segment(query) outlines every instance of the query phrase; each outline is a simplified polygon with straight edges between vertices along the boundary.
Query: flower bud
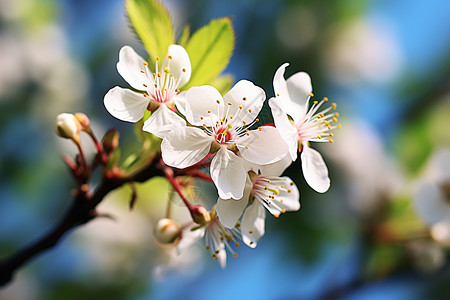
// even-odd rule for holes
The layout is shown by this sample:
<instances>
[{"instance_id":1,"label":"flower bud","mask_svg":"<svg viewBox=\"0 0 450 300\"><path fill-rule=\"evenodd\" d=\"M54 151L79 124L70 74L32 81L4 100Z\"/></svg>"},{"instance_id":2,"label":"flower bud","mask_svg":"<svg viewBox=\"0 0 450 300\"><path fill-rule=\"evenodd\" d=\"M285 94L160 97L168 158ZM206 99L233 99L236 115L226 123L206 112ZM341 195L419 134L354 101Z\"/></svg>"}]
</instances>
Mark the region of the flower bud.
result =
<instances>
[{"instance_id":1,"label":"flower bud","mask_svg":"<svg viewBox=\"0 0 450 300\"><path fill-rule=\"evenodd\" d=\"M75 141L79 141L79 133L81 129L81 126L79 122L76 117L72 114L66 113L62 113L57 116L55 125L56 133L61 137L71 139Z\"/></svg>"},{"instance_id":2,"label":"flower bud","mask_svg":"<svg viewBox=\"0 0 450 300\"><path fill-rule=\"evenodd\" d=\"M176 223L171 219L165 218L163 218L158 221L155 227L154 234L155 237L157 241L163 244L169 244L173 243L178 240L181 236L182 234L182 230L181 226Z\"/></svg>"},{"instance_id":3,"label":"flower bud","mask_svg":"<svg viewBox=\"0 0 450 300\"><path fill-rule=\"evenodd\" d=\"M102 144L103 148L107 154L109 154L115 150L118 147L119 143L119 134L118 130L114 129L111 129L107 131L102 139Z\"/></svg>"},{"instance_id":4,"label":"flower bud","mask_svg":"<svg viewBox=\"0 0 450 300\"><path fill-rule=\"evenodd\" d=\"M194 222L200 225L203 225L208 223L211 221L211 217L209 211L204 207L200 205L194 205L190 207L190 212Z\"/></svg>"},{"instance_id":5,"label":"flower bud","mask_svg":"<svg viewBox=\"0 0 450 300\"><path fill-rule=\"evenodd\" d=\"M85 131L86 132L90 132L90 121L86 114L82 113L77 113L76 112L75 117L78 121L81 126L81 130Z\"/></svg>"}]
</instances>

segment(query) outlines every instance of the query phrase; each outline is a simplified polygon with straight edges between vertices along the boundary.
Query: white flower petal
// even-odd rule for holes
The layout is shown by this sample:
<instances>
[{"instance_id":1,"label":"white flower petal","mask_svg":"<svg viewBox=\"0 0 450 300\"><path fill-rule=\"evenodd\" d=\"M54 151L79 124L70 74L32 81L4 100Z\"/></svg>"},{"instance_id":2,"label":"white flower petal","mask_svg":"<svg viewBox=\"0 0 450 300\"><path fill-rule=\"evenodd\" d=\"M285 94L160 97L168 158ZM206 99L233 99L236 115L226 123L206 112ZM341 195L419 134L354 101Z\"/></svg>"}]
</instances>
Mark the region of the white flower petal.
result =
<instances>
[{"instance_id":1,"label":"white flower petal","mask_svg":"<svg viewBox=\"0 0 450 300\"><path fill-rule=\"evenodd\" d=\"M330 180L328 176L328 170L326 165L320 153L317 151L311 148L305 143L302 150L301 157L302 168L304 177L309 186L319 193L324 193L329 189L330 185Z\"/></svg>"},{"instance_id":2,"label":"white flower petal","mask_svg":"<svg viewBox=\"0 0 450 300\"><path fill-rule=\"evenodd\" d=\"M292 162L291 156L287 153L282 159L274 163L264 165L260 165L252 163L246 160L244 160L244 164L247 171L253 171L257 174L261 173L261 175L268 176L281 176L281 175L285 170Z\"/></svg>"},{"instance_id":3,"label":"white flower petal","mask_svg":"<svg viewBox=\"0 0 450 300\"><path fill-rule=\"evenodd\" d=\"M218 120L223 116L224 112L224 102L221 95L217 89L211 86L205 85L198 87L193 87L188 90L186 97L186 117L189 123L194 125L201 126L205 123L209 128Z\"/></svg>"},{"instance_id":4,"label":"white flower petal","mask_svg":"<svg viewBox=\"0 0 450 300\"><path fill-rule=\"evenodd\" d=\"M288 152L288 146L282 138L277 129L271 126L263 126L258 129L250 131L245 135L236 139L236 144L243 158L253 163L260 164L262 165L272 163L277 161L284 157Z\"/></svg>"},{"instance_id":5,"label":"white flower petal","mask_svg":"<svg viewBox=\"0 0 450 300\"><path fill-rule=\"evenodd\" d=\"M230 228L234 228L238 220L242 215L244 209L248 203L248 195L246 198L245 196L239 200L229 199L226 200L219 198L217 203L216 210L220 221L225 227Z\"/></svg>"},{"instance_id":6,"label":"white flower petal","mask_svg":"<svg viewBox=\"0 0 450 300\"><path fill-rule=\"evenodd\" d=\"M284 80L284 75L286 67L290 65L287 63L285 63L279 67L276 72L274 76L273 82L274 90L276 97L288 97L289 95L285 78Z\"/></svg>"},{"instance_id":7,"label":"white flower petal","mask_svg":"<svg viewBox=\"0 0 450 300\"><path fill-rule=\"evenodd\" d=\"M187 91L182 91L174 96L172 99L174 102L179 113L180 112L184 117L186 114L186 97Z\"/></svg>"},{"instance_id":8,"label":"white flower petal","mask_svg":"<svg viewBox=\"0 0 450 300\"><path fill-rule=\"evenodd\" d=\"M104 98L104 104L108 112L114 117L123 121L132 122L136 122L140 120L143 116L146 110L150 100L146 98L142 94L126 89L121 88L116 86L108 91Z\"/></svg>"},{"instance_id":9,"label":"white flower petal","mask_svg":"<svg viewBox=\"0 0 450 300\"><path fill-rule=\"evenodd\" d=\"M233 86L233 87L223 98L226 105L226 119L228 119L230 123L237 124L242 127L242 123L247 124L253 121L258 115L263 106L266 96L264 90L247 80L241 80Z\"/></svg>"},{"instance_id":10,"label":"white flower petal","mask_svg":"<svg viewBox=\"0 0 450 300\"><path fill-rule=\"evenodd\" d=\"M167 165L178 168L185 168L195 164L204 158L209 152L212 139L200 129L192 127L181 126L170 132L163 140L161 144L161 153L163 160Z\"/></svg>"},{"instance_id":11,"label":"white flower petal","mask_svg":"<svg viewBox=\"0 0 450 300\"><path fill-rule=\"evenodd\" d=\"M149 82L148 76L140 71L145 71L145 67L144 64L145 60L134 51L132 47L128 46L123 46L119 53L119 61L116 66L119 73L132 87L138 90L145 90L144 84Z\"/></svg>"},{"instance_id":12,"label":"white flower petal","mask_svg":"<svg viewBox=\"0 0 450 300\"><path fill-rule=\"evenodd\" d=\"M258 201L254 201L245 211L243 215L241 223L241 227L242 237L245 244L252 248L255 248L260 237L264 236L265 230L265 217L266 215L264 207Z\"/></svg>"},{"instance_id":13,"label":"white flower petal","mask_svg":"<svg viewBox=\"0 0 450 300\"><path fill-rule=\"evenodd\" d=\"M308 103L309 95L312 91L312 85L310 76L304 72L298 72L290 77L286 82L289 94L290 101L286 101L283 105L286 105L285 110L294 120L297 123L303 120L306 114Z\"/></svg>"},{"instance_id":14,"label":"white flower petal","mask_svg":"<svg viewBox=\"0 0 450 300\"><path fill-rule=\"evenodd\" d=\"M244 168L243 159L232 152L224 148L221 148L212 160L210 168L211 177L217 188L218 189L219 197L223 199L230 199L228 198L238 199L242 198L247 174Z\"/></svg>"},{"instance_id":15,"label":"white flower petal","mask_svg":"<svg viewBox=\"0 0 450 300\"><path fill-rule=\"evenodd\" d=\"M440 190L436 183L430 180L422 180L419 184L415 191L413 199L415 208L418 214L430 225L435 224L450 216L450 208L449 204L445 201L445 197Z\"/></svg>"},{"instance_id":16,"label":"white flower petal","mask_svg":"<svg viewBox=\"0 0 450 300\"><path fill-rule=\"evenodd\" d=\"M297 187L290 178L285 176L283 177L275 177L269 176L265 178L270 180L273 185L279 186L283 186L286 188L279 188L279 194L271 201L276 201L277 206L281 208L281 210L285 209L287 211L295 211L300 209L300 204L299 199L300 195L299 191Z\"/></svg>"},{"instance_id":17,"label":"white flower petal","mask_svg":"<svg viewBox=\"0 0 450 300\"><path fill-rule=\"evenodd\" d=\"M151 133L162 139L171 131L174 126L185 126L186 124L184 120L181 117L171 110L165 105L160 105L156 110L152 112L151 116L145 122L143 126L143 130Z\"/></svg>"},{"instance_id":18,"label":"white flower petal","mask_svg":"<svg viewBox=\"0 0 450 300\"><path fill-rule=\"evenodd\" d=\"M252 183L247 175L246 185L245 185L243 197L237 200L233 199L223 199L219 198L216 207L216 211L220 221L224 226L230 228L234 228L239 218L241 217L245 207L247 206L251 190L252 190Z\"/></svg>"},{"instance_id":19,"label":"white flower petal","mask_svg":"<svg viewBox=\"0 0 450 300\"><path fill-rule=\"evenodd\" d=\"M168 66L176 81L180 80L178 87L184 86L189 80L191 76L191 72L192 70L190 61L189 56L185 49L181 45L169 45L168 53L165 60L163 64L164 66ZM168 59L168 55L172 57L172 59Z\"/></svg>"},{"instance_id":20,"label":"white flower petal","mask_svg":"<svg viewBox=\"0 0 450 300\"><path fill-rule=\"evenodd\" d=\"M204 227L191 231L193 230L190 229L198 224L192 224L192 226L187 226L182 232L182 236L180 241L177 246L177 253L180 254L184 252L195 243L201 239L205 234L205 229Z\"/></svg>"},{"instance_id":21,"label":"white flower petal","mask_svg":"<svg viewBox=\"0 0 450 300\"><path fill-rule=\"evenodd\" d=\"M292 161L296 161L298 154L298 134L296 129L289 120L285 112L280 106L280 99L274 98L269 99L269 105L271 109L274 120L275 125L284 141L287 143Z\"/></svg>"}]
</instances>

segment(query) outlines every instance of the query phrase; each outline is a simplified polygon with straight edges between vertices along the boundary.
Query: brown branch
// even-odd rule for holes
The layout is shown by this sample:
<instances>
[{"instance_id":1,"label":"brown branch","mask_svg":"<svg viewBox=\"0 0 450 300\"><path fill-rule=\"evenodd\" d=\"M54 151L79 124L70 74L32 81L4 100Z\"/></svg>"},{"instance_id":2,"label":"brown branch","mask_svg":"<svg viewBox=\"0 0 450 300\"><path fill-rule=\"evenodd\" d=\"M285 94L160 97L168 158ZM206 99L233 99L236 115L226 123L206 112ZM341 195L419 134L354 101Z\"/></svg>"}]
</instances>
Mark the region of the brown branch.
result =
<instances>
[{"instance_id":1,"label":"brown branch","mask_svg":"<svg viewBox=\"0 0 450 300\"><path fill-rule=\"evenodd\" d=\"M168 167L161 163L159 156L155 158L149 162L148 165L132 174L124 177L119 176L110 178L105 176L93 195L87 192L82 192L78 191L73 198L71 206L60 221L52 229L39 239L19 250L10 256L0 261L0 286L5 285L11 281L17 269L33 258L46 250L55 246L67 232L79 226L88 222L97 216L95 209L108 193L128 182L143 182L155 176L164 176L163 170Z\"/></svg>"}]
</instances>

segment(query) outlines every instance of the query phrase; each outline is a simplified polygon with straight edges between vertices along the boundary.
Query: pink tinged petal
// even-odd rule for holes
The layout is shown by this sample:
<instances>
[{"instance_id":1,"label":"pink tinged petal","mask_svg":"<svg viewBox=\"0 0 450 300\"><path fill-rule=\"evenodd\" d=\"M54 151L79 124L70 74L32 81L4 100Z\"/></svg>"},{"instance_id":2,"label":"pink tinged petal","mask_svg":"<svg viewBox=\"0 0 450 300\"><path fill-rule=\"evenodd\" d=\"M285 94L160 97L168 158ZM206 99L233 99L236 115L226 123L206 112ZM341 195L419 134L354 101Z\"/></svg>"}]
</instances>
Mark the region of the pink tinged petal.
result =
<instances>
[{"instance_id":1,"label":"pink tinged petal","mask_svg":"<svg viewBox=\"0 0 450 300\"><path fill-rule=\"evenodd\" d=\"M326 165L320 153L317 151L311 148L306 144L304 143L301 155L301 160L303 172L304 177L309 186L316 191L320 193L324 193L329 189L330 185L330 180L328 176L328 170Z\"/></svg>"},{"instance_id":2,"label":"pink tinged petal","mask_svg":"<svg viewBox=\"0 0 450 300\"><path fill-rule=\"evenodd\" d=\"M172 73L176 81L180 80L178 87L181 87L187 83L190 79L192 70L190 60L187 52L182 46L178 45L170 45L168 51L166 58L163 64L165 66L169 66L171 74ZM172 58L170 61L168 58L170 55Z\"/></svg>"},{"instance_id":3,"label":"pink tinged petal","mask_svg":"<svg viewBox=\"0 0 450 300\"><path fill-rule=\"evenodd\" d=\"M220 222L226 227L230 228L234 228L239 218L241 217L245 207L247 206L250 193L252 189L252 184L250 180L247 175L246 185L244 189L244 193L243 197L237 200L233 199L223 199L219 198L217 204L216 209Z\"/></svg>"},{"instance_id":4,"label":"pink tinged petal","mask_svg":"<svg viewBox=\"0 0 450 300\"><path fill-rule=\"evenodd\" d=\"M162 139L175 127L180 126L185 126L186 123L181 117L171 110L165 105L160 105L151 115L145 122L143 126L143 130L153 134Z\"/></svg>"},{"instance_id":5,"label":"pink tinged petal","mask_svg":"<svg viewBox=\"0 0 450 300\"><path fill-rule=\"evenodd\" d=\"M233 87L223 98L225 103L226 117L229 121L240 126L251 123L256 118L260 111L266 98L264 90L247 80L241 80L233 86Z\"/></svg>"},{"instance_id":6,"label":"pink tinged petal","mask_svg":"<svg viewBox=\"0 0 450 300\"><path fill-rule=\"evenodd\" d=\"M273 84L276 97L280 97L280 96L284 97L288 97L288 92L286 80L284 79L284 75L286 67L290 65L287 63L285 63L279 67L274 75Z\"/></svg>"},{"instance_id":7,"label":"pink tinged petal","mask_svg":"<svg viewBox=\"0 0 450 300\"><path fill-rule=\"evenodd\" d=\"M287 143L292 161L296 161L298 154L298 135L297 131L295 127L289 120L286 114L283 109L279 105L280 99L274 98L269 99L269 106L271 107L272 113L274 120L275 125L284 141Z\"/></svg>"},{"instance_id":8,"label":"pink tinged petal","mask_svg":"<svg viewBox=\"0 0 450 300\"><path fill-rule=\"evenodd\" d=\"M312 89L311 78L307 73L303 72L299 72L291 76L287 81L287 85L289 96L290 101L287 101L284 103L285 107L285 111L294 119L295 123L301 122L305 118L308 106L308 100L310 96L309 94L312 93Z\"/></svg>"},{"instance_id":9,"label":"pink tinged petal","mask_svg":"<svg viewBox=\"0 0 450 300\"><path fill-rule=\"evenodd\" d=\"M264 235L265 231L265 218L266 214L263 206L259 201L254 201L245 211L242 218L241 223L241 227L242 237L245 244L254 249L257 245L257 241Z\"/></svg>"},{"instance_id":10,"label":"pink tinged petal","mask_svg":"<svg viewBox=\"0 0 450 300\"><path fill-rule=\"evenodd\" d=\"M210 168L211 177L218 190L219 197L223 199L239 199L243 197L244 188L247 174L244 168L243 159L237 156L232 152L222 147L212 160Z\"/></svg>"},{"instance_id":11,"label":"pink tinged petal","mask_svg":"<svg viewBox=\"0 0 450 300\"><path fill-rule=\"evenodd\" d=\"M128 46L123 46L119 53L119 61L116 66L119 73L123 78L126 81L134 88L138 90L145 90L144 84L149 82L148 76L140 71L145 71L144 63L146 61L134 51L132 47Z\"/></svg>"},{"instance_id":12,"label":"pink tinged petal","mask_svg":"<svg viewBox=\"0 0 450 300\"><path fill-rule=\"evenodd\" d=\"M161 153L163 160L167 165L178 168L185 168L195 164L204 158L209 153L212 140L209 136L200 129L192 127L180 126L166 135L161 144Z\"/></svg>"},{"instance_id":13,"label":"pink tinged petal","mask_svg":"<svg viewBox=\"0 0 450 300\"><path fill-rule=\"evenodd\" d=\"M186 97L186 117L189 123L198 126L202 126L204 123L207 127L211 127L217 120L221 119L224 113L224 101L218 90L211 86L205 85L198 87L193 87L188 90Z\"/></svg>"},{"instance_id":14,"label":"pink tinged petal","mask_svg":"<svg viewBox=\"0 0 450 300\"><path fill-rule=\"evenodd\" d=\"M104 103L105 107L110 114L116 118L123 121L132 122L137 122L143 117L148 105L150 100L143 96L143 94L137 93L128 89L124 89L119 87L114 87L108 91L104 98Z\"/></svg>"},{"instance_id":15,"label":"pink tinged petal","mask_svg":"<svg viewBox=\"0 0 450 300\"><path fill-rule=\"evenodd\" d=\"M277 161L284 157L288 152L288 146L282 138L277 129L271 126L263 126L258 129L250 131L245 135L236 139L236 144L243 158L253 163L262 165L272 163Z\"/></svg>"},{"instance_id":16,"label":"pink tinged petal","mask_svg":"<svg viewBox=\"0 0 450 300\"><path fill-rule=\"evenodd\" d=\"M421 217L430 225L435 224L445 219L450 217L450 211L448 203L445 199L445 197L436 183L430 180L425 180L420 182L416 189L413 199L415 208L420 217Z\"/></svg>"}]
</instances>

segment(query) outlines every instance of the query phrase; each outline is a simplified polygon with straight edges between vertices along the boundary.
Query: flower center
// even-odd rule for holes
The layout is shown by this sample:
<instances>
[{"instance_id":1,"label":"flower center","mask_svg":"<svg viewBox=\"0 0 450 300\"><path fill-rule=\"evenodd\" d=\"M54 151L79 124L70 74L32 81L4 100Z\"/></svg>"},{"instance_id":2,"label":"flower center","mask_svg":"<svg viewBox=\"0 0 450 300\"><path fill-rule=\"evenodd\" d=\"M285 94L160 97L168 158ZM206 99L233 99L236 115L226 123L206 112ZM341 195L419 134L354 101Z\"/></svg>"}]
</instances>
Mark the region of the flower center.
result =
<instances>
[{"instance_id":1,"label":"flower center","mask_svg":"<svg viewBox=\"0 0 450 300\"><path fill-rule=\"evenodd\" d=\"M216 142L221 145L228 145L232 143L233 141L233 137L232 130L230 130L233 126L230 124L226 124L228 125L223 124L218 127L214 128L214 137Z\"/></svg>"},{"instance_id":2,"label":"flower center","mask_svg":"<svg viewBox=\"0 0 450 300\"><path fill-rule=\"evenodd\" d=\"M328 142L333 143L333 134L334 133L330 132L336 128L340 128L342 126L338 123L337 125L339 114L338 112L329 112L332 110L336 110L337 107L335 103L332 103L331 106L321 111L318 109L329 99L325 98L321 102L315 101L314 100L313 104L306 114L303 120L301 120L294 126L296 127L299 140L299 144L305 141L324 142Z\"/></svg>"},{"instance_id":3,"label":"flower center","mask_svg":"<svg viewBox=\"0 0 450 300\"><path fill-rule=\"evenodd\" d=\"M145 71L141 71L141 73L146 73L149 75L147 77L149 81L148 84L143 84L146 89L147 93L143 95L150 98L150 100L157 104L170 104L174 96L179 92L178 88L181 78L176 79L170 70L170 64L172 57L168 55L168 61L167 66L163 66L161 70L158 69L159 58L157 56L155 64L155 69L157 73L151 73L148 67L148 63L146 62L143 63L145 67Z\"/></svg>"}]
</instances>

